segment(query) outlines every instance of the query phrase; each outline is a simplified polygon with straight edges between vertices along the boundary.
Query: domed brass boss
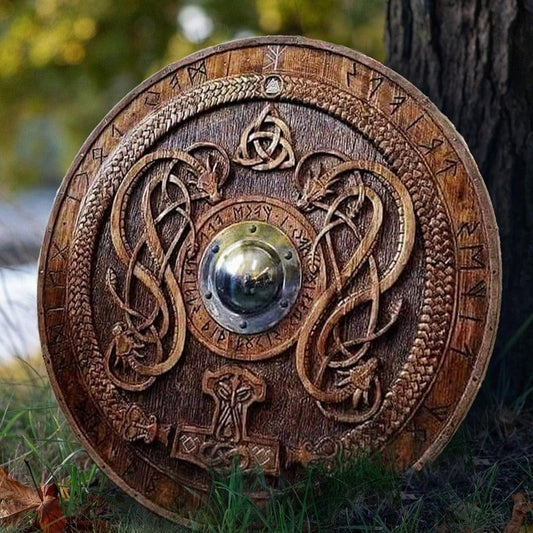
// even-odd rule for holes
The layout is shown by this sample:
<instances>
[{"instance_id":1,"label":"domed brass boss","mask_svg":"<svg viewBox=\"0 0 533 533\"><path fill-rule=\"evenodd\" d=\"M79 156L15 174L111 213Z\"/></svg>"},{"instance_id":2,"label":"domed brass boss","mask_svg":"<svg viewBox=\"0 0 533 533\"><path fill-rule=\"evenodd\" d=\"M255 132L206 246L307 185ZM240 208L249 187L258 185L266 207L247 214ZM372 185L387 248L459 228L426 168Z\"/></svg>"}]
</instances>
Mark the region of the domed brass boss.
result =
<instances>
[{"instance_id":1,"label":"domed brass boss","mask_svg":"<svg viewBox=\"0 0 533 533\"><path fill-rule=\"evenodd\" d=\"M231 331L244 334L259 333L272 327L287 315L296 299L301 285L301 267L297 251L285 233L273 225L258 221L247 221L234 224L226 228L216 235L211 243L205 250L200 263L199 274L200 293L204 304L209 313L218 324Z\"/></svg>"}]
</instances>

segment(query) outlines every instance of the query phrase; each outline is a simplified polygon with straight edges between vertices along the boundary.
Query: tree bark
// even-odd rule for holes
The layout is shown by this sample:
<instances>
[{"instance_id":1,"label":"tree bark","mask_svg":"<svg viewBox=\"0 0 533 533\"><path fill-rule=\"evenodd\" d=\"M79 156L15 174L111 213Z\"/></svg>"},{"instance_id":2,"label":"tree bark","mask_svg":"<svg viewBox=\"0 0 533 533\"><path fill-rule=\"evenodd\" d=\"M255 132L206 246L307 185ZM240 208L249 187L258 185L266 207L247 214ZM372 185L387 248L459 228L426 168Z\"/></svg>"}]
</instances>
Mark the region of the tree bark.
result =
<instances>
[{"instance_id":1,"label":"tree bark","mask_svg":"<svg viewBox=\"0 0 533 533\"><path fill-rule=\"evenodd\" d=\"M389 65L421 89L451 120L466 140L479 166L492 199L500 230L503 265L503 299L499 334L495 353L496 359L508 340L512 338L533 312L533 0L389 0L387 8L386 41ZM519 391L533 373L533 333L531 328L518 341L506 357L511 373L513 390Z\"/></svg>"}]
</instances>

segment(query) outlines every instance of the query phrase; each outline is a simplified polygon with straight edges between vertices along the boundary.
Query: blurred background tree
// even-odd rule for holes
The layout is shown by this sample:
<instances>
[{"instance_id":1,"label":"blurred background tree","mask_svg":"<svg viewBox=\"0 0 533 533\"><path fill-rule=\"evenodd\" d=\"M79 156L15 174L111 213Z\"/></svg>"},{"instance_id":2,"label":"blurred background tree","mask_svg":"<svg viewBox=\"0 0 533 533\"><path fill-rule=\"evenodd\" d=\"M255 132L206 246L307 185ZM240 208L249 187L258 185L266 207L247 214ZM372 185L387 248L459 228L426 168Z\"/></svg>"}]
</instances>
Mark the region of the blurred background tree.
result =
<instances>
[{"instance_id":1,"label":"blurred background tree","mask_svg":"<svg viewBox=\"0 0 533 533\"><path fill-rule=\"evenodd\" d=\"M462 0L456 3L445 0L388 0L387 5L386 39L388 64L422 90L452 122L465 139L479 167L493 203L500 234L503 268L503 295L498 340L486 386L505 388L507 397L519 396L522 391L533 400L533 336L530 332L533 321L533 11L533 0Z\"/></svg>"},{"instance_id":2,"label":"blurred background tree","mask_svg":"<svg viewBox=\"0 0 533 533\"><path fill-rule=\"evenodd\" d=\"M229 0L207 0L192 2L161 0L130 0L123 2L108 0L0 0L0 168L0 193L4 194L32 186L57 186L85 138L117 101L144 79L169 63L177 60L196 50L231 39L266 34L297 34L345 45L383 61L385 54L383 39L385 9L383 0L352 1L348 0L259 0L244 2Z\"/></svg>"}]
</instances>

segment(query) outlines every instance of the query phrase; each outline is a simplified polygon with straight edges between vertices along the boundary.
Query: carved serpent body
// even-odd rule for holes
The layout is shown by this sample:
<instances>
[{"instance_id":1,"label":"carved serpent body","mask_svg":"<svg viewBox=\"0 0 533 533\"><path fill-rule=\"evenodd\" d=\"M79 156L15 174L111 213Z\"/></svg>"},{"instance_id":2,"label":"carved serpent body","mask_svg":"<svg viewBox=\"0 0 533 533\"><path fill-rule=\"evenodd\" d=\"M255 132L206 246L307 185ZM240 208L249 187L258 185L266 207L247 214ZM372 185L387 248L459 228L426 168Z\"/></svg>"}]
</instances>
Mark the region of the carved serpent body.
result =
<instances>
[{"instance_id":1,"label":"carved serpent body","mask_svg":"<svg viewBox=\"0 0 533 533\"><path fill-rule=\"evenodd\" d=\"M127 356L127 364L137 375L146 378L143 382L131 383L116 376L111 369L110 360L116 342L112 343L106 354L106 367L108 375L115 384L126 390L141 391L149 387L157 376L164 374L173 368L183 353L186 335L186 314L180 285L169 263L178 246L190 231L189 252L193 252L196 246L195 228L191 216L191 202L203 199L213 202L220 198L218 187L224 182L229 171L229 160L221 148L210 143L196 143L186 150L164 149L144 156L134 165L120 185L113 203L110 220L112 242L119 259L128 266L123 301L117 294L114 286L108 287L124 312L124 317L132 336L141 343L137 348L144 347L144 343L155 344L156 358L148 365L138 360L145 357L136 351ZM141 201L142 228L140 237L134 247L129 244L125 228L129 203L134 188L147 168L156 163L163 166L163 171L152 176L144 188ZM131 308L130 301L131 284L134 277L143 285L154 300L153 312L147 317ZM210 169L210 159L206 166L191 154L199 148L217 151L223 157L225 165L217 170L217 163ZM171 217L179 222L170 244L165 251L157 227ZM172 172L182 166L196 179L194 185L198 192L190 194L187 185ZM138 256L143 247L147 248L155 267L155 274L141 263ZM164 359L162 341L172 325L171 350ZM173 325L162 284L166 286L174 316ZM159 212L154 214L154 194L159 191ZM177 197L171 198L170 187L177 190ZM160 314L162 318L160 326L156 326L155 321ZM143 319L140 324L133 323L139 318Z\"/></svg>"},{"instance_id":2,"label":"carved serpent body","mask_svg":"<svg viewBox=\"0 0 533 533\"><path fill-rule=\"evenodd\" d=\"M294 76L280 75L283 85L282 99L290 102L303 103L327 112L355 127L371 140L402 179L411 196L427 252L423 314L413 347L399 376L384 399L380 413L371 421L373 425L361 441L359 427L347 433L344 438L348 447L364 445L366 441L379 447L407 418L408 414L433 376L451 319L455 274L452 241L447 214L425 164L420 156L379 112L343 89ZM105 358L101 352L94 331L91 308L91 262L106 209L110 207L120 184L138 159L172 128L195 114L227 103L264 98L265 76L246 75L220 80L210 81L179 96L151 115L133 131L107 160L87 194L79 216L70 257L68 288L68 314L73 326L73 344L90 393L116 431L126 440L144 439L149 442L156 438L157 425L154 417L145 413L140 407L125 400L115 384L102 378L105 374ZM307 324L308 334L314 335L314 329ZM347 305L359 305L355 297Z\"/></svg>"},{"instance_id":3,"label":"carved serpent body","mask_svg":"<svg viewBox=\"0 0 533 533\"><path fill-rule=\"evenodd\" d=\"M106 354L106 364L107 374L114 383L124 389L136 391L144 390L154 382L155 377L164 373L174 366L182 353L185 342L186 317L183 311L183 299L180 288L165 258L165 253L159 239L150 202L152 192L159 185L168 196L168 181L173 182L182 191L183 201L175 203L157 218L158 223L164 220L164 216L177 211L186 222L191 221L187 214L190 210L190 196L181 182L172 176L168 177L170 167L161 178L152 180L143 192L141 213L143 222L143 231L134 248L129 244L125 229L126 213L133 188L142 176L142 171L155 162L165 161L167 167L181 161L198 173L203 171L202 165L186 152L175 150L161 150L143 157L130 170L120 185L113 203L110 220L112 242L119 259L128 267L124 287L124 301L119 297L114 287L110 287L112 293L124 311L124 317L129 330L141 343L151 343L156 345L156 357L153 365L144 365L132 355L128 357L128 364L138 374L149 378L140 383L130 383L115 376L110 367L110 359L112 355L112 344ZM154 300L154 309L149 317L140 316L144 320L139 324L134 324L134 318L139 317L138 312L130 307L130 288L134 277L148 290ZM165 337L170 326L169 309L161 283L162 276L168 290L172 307L176 313L173 329L172 349L166 360L162 361L163 357L161 340ZM143 246L147 246L159 272L155 274L137 259ZM154 322L160 314L162 318L160 327L155 329ZM186 227L183 223L176 238L180 238ZM185 203L185 211L181 208Z\"/></svg>"},{"instance_id":4,"label":"carved serpent body","mask_svg":"<svg viewBox=\"0 0 533 533\"><path fill-rule=\"evenodd\" d=\"M339 207L351 197L358 197L359 207L366 200L370 201L372 213L369 228L359 242L355 251L338 275L336 282L330 285L315 304L303 326L296 348L296 367L300 378L307 392L320 402L339 404L355 394L359 397L362 390L353 369L348 371L348 378L336 384L334 389L326 390L322 384L325 368L354 367L368 349L370 341L382 332L375 332L379 297L396 282L409 258L413 247L415 234L414 211L408 191L395 174L379 163L361 160L353 161L346 160L315 179L322 182L323 195L312 193L311 202L321 208L329 207L324 229L319 238L326 234L326 242L331 262L335 262L331 238L326 228L334 229L335 225L331 223L332 216L340 214ZM375 261L372 254L383 223L383 205L378 195L370 187L360 184L358 188L338 195L337 199L329 206L320 203L326 191L333 193L327 186L338 181L341 175L355 171L368 171L386 182L394 191L401 228L397 251L382 275L378 278ZM369 301L373 305L366 337L358 340L364 343L364 347L355 355L347 350L344 343L336 343L339 349L348 359L331 363L331 359L336 350L327 350L327 343L342 319L348 315L357 307ZM361 269L365 262L369 263L370 285L343 298L342 291ZM346 415L335 414L335 419L347 422L360 422L374 414L380 403L375 401L375 407L365 414L353 413ZM312 367L315 360L319 360L319 369L313 377ZM302 206L310 201L305 194L301 200ZM342 219L348 226L349 218L343 215ZM311 187L302 189L310 191Z\"/></svg>"}]
</instances>

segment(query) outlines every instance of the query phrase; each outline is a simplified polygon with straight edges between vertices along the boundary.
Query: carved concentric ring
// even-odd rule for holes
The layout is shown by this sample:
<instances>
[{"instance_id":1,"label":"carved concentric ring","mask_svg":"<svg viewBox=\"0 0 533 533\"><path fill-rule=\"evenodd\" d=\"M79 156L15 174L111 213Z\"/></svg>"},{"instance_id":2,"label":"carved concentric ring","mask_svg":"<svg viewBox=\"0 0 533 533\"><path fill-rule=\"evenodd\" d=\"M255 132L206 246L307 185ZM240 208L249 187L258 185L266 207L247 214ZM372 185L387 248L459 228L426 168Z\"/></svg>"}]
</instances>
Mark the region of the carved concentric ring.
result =
<instances>
[{"instance_id":1,"label":"carved concentric ring","mask_svg":"<svg viewBox=\"0 0 533 533\"><path fill-rule=\"evenodd\" d=\"M210 209L198 224L198 252L196 256L184 259L183 270L183 284L187 291L186 305L189 329L196 338L213 352L227 358L247 361L267 359L287 350L295 341L313 302L324 289L325 264L321 251L312 258L309 244L316 236L315 230L302 214L289 205L273 198L245 197L235 200L228 200ZM217 298L215 284L207 281L216 267L215 256L222 254L241 238L254 239L256 235L266 240L265 245L270 247L272 255L278 255L283 279L279 293L268 306L255 315L230 310Z\"/></svg>"}]
</instances>

